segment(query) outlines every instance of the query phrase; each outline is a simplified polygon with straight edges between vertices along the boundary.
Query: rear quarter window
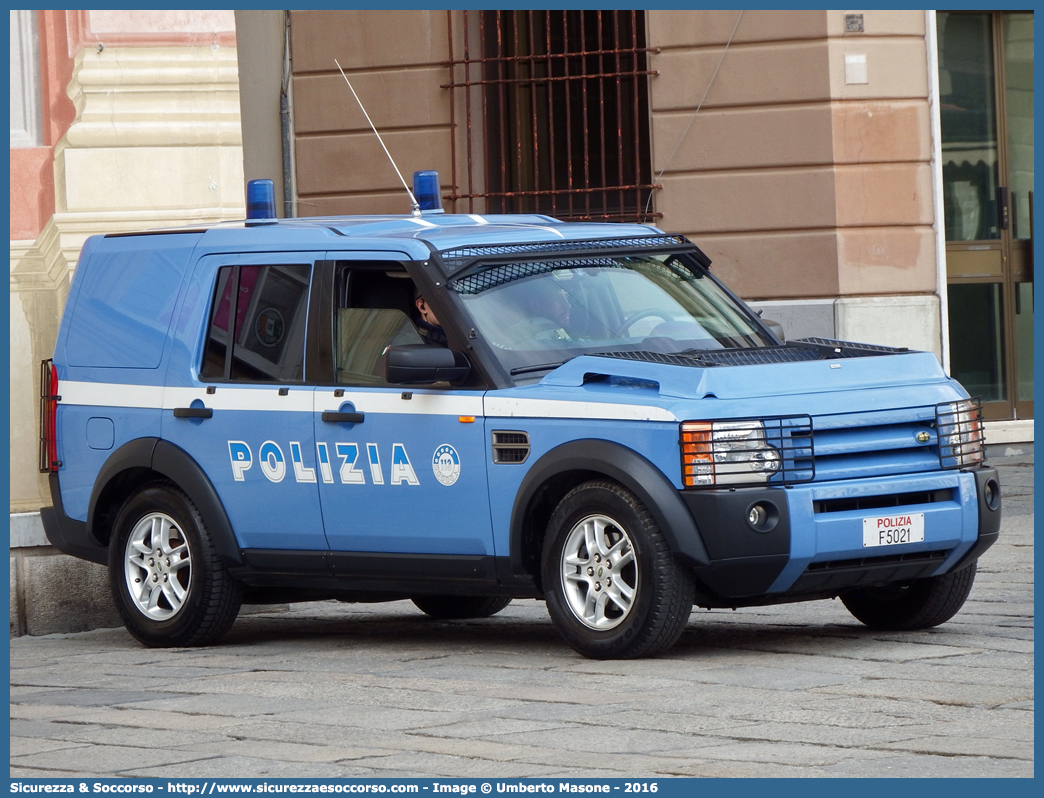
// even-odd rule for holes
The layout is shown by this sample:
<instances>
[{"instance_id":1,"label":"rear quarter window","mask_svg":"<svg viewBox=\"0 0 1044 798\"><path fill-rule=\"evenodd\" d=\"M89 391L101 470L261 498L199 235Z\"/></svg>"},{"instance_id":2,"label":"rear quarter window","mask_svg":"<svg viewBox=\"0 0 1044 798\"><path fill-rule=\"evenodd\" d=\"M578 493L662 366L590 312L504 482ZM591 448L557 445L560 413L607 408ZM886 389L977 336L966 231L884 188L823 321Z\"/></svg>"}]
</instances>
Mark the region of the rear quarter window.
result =
<instances>
[{"instance_id":1,"label":"rear quarter window","mask_svg":"<svg viewBox=\"0 0 1044 798\"><path fill-rule=\"evenodd\" d=\"M66 356L70 366L153 369L159 366L168 336L179 292L191 249L187 241L177 248L157 247L158 237L144 236L140 239L120 239L118 251L95 251L84 269L66 339Z\"/></svg>"}]
</instances>

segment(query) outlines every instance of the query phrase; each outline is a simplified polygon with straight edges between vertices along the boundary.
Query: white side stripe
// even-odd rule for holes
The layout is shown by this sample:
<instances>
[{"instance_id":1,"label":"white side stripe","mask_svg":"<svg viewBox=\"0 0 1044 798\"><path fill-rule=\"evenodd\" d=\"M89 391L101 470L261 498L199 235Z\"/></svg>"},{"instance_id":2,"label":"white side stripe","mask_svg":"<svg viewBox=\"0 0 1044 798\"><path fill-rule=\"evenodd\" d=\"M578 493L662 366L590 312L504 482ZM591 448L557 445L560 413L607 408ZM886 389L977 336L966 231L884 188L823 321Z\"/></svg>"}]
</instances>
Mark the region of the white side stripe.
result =
<instances>
[{"instance_id":1,"label":"white side stripe","mask_svg":"<svg viewBox=\"0 0 1044 798\"><path fill-rule=\"evenodd\" d=\"M108 407L141 408L150 408L154 409L163 407L164 386L152 386L60 381L59 386L60 404Z\"/></svg>"},{"instance_id":2,"label":"white side stripe","mask_svg":"<svg viewBox=\"0 0 1044 798\"><path fill-rule=\"evenodd\" d=\"M65 381L60 384L61 404L93 407L171 409L190 406L197 398L206 407L218 410L311 412L336 411L343 403L351 402L359 413L449 416L551 418L635 421L679 421L673 413L663 408L645 405L506 397L476 393L467 395L432 392L411 392L412 399L402 399L403 392L357 392L348 388L342 397L334 397L332 388L291 387L286 396L278 395L279 386L259 387L218 386L215 394L207 394L204 387L172 387Z\"/></svg>"},{"instance_id":3,"label":"white side stripe","mask_svg":"<svg viewBox=\"0 0 1044 798\"><path fill-rule=\"evenodd\" d=\"M279 386L253 387L218 385L215 394L207 394L204 387L172 387L65 381L60 383L61 404L68 405L121 408L145 408L169 410L180 407L188 407L198 398L205 407L217 410L311 412L336 411L344 402L352 402L358 412L379 414L392 413L412 415L482 416L482 394L468 395L412 392L412 399L402 399L402 392L358 392L348 389L342 397L334 397L334 388L290 387L286 396L279 396Z\"/></svg>"},{"instance_id":4,"label":"white side stripe","mask_svg":"<svg viewBox=\"0 0 1044 798\"><path fill-rule=\"evenodd\" d=\"M454 394L446 394L436 391L431 392L405 391L412 396L408 399L402 399L403 392L357 392L348 388L342 397L335 397L331 388L322 388L315 391L315 411L336 410L342 403L349 402L355 406L356 411L366 413L391 413L411 415L466 416L482 417L483 407L482 393L477 393L468 395Z\"/></svg>"},{"instance_id":5,"label":"white side stripe","mask_svg":"<svg viewBox=\"0 0 1044 798\"><path fill-rule=\"evenodd\" d=\"M282 411L313 412L313 390L299 387L290 389L286 396L278 396L279 385L265 388L230 388L219 386L214 394L207 394L204 388L167 387L164 392L163 409L170 410L176 407L189 407L194 400L199 399L206 407L218 410Z\"/></svg>"},{"instance_id":6,"label":"white side stripe","mask_svg":"<svg viewBox=\"0 0 1044 798\"><path fill-rule=\"evenodd\" d=\"M677 417L669 411L662 408L652 406L574 401L487 396L485 404L485 416L490 417L517 417L562 418L601 420L667 421L678 421Z\"/></svg>"}]
</instances>

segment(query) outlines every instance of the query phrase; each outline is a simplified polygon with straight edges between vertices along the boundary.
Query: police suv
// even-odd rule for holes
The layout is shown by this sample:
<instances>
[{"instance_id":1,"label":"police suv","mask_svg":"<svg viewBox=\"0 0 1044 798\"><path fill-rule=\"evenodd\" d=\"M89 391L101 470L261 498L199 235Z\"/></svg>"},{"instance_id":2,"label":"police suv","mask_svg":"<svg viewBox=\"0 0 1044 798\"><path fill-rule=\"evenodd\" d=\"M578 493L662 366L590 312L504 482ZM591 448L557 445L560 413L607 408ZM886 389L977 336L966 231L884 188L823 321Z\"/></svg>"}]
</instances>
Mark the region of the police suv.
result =
<instances>
[{"instance_id":1,"label":"police suv","mask_svg":"<svg viewBox=\"0 0 1044 798\"><path fill-rule=\"evenodd\" d=\"M667 650L683 631L693 606L724 608L839 597L856 618L874 629L924 629L951 619L970 594L978 558L998 537L1002 504L996 470L985 466L980 408L929 353L816 338L785 342L777 325L760 319L713 276L707 255L683 237L638 224L565 223L540 215L450 215L440 209L436 179L421 210L405 216L275 219L269 181L250 186L247 220L215 226L91 237L80 254L53 356L43 367L41 469L48 471L53 505L42 510L47 537L62 552L108 566L114 600L130 634L149 647L211 644L229 630L242 604L337 598L348 602L411 599L424 613L440 619L490 617L516 598L544 599L556 628L577 652L596 659L650 656Z\"/></svg>"}]
</instances>

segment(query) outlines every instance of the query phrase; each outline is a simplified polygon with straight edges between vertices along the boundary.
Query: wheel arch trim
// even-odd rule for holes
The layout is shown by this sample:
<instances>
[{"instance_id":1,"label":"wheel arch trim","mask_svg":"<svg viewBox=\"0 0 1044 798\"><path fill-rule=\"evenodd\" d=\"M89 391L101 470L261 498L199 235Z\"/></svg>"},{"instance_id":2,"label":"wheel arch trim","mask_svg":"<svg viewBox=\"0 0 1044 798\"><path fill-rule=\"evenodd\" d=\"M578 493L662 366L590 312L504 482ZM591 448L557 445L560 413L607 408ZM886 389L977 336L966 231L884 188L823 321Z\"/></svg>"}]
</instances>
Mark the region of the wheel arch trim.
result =
<instances>
[{"instance_id":1,"label":"wheel arch trim","mask_svg":"<svg viewBox=\"0 0 1044 798\"><path fill-rule=\"evenodd\" d=\"M150 437L132 440L117 449L104 464L95 481L88 508L87 533L92 539L100 541L94 529L99 510L99 502L105 490L117 476L131 469L142 468L153 471L169 479L183 491L197 508L210 533L219 556L227 565L243 565L243 560L236 537L217 491L199 464L184 450L163 439Z\"/></svg>"},{"instance_id":2,"label":"wheel arch trim","mask_svg":"<svg viewBox=\"0 0 1044 798\"><path fill-rule=\"evenodd\" d=\"M710 560L694 519L682 499L679 491L654 464L637 452L618 443L602 439L581 439L562 444L541 456L528 471L519 488L512 509L510 527L510 552L511 570L516 576L526 573L523 550L530 507L543 487L558 476L573 472L585 472L614 480L633 493L649 511L674 552L692 565L708 565Z\"/></svg>"}]
</instances>

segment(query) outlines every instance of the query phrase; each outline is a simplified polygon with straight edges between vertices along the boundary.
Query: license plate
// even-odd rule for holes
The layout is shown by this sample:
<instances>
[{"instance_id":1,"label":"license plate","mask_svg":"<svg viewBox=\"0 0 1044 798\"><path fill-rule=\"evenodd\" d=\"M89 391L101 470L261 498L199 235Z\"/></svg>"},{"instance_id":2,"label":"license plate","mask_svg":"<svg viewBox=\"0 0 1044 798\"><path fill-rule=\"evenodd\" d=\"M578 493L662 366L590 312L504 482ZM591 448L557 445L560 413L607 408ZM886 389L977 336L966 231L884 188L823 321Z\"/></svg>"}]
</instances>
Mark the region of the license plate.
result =
<instances>
[{"instance_id":1,"label":"license plate","mask_svg":"<svg viewBox=\"0 0 1044 798\"><path fill-rule=\"evenodd\" d=\"M863 518L863 547L875 547L920 542L924 542L924 513L909 513L886 516Z\"/></svg>"}]
</instances>

